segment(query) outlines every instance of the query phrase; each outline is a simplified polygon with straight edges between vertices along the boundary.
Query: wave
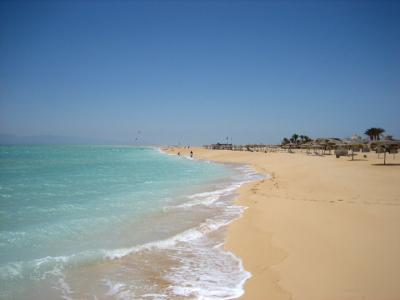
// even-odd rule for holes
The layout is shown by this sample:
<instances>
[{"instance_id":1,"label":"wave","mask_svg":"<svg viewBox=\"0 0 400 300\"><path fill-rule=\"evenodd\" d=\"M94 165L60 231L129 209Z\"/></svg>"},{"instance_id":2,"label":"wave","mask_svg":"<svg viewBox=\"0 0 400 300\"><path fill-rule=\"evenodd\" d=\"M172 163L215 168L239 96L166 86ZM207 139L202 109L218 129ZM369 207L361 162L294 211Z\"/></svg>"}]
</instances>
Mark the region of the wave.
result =
<instances>
[{"instance_id":1,"label":"wave","mask_svg":"<svg viewBox=\"0 0 400 300\"><path fill-rule=\"evenodd\" d=\"M209 265L223 265L231 268L228 276L225 270L220 271L218 282L214 282L212 289L222 295L241 294L241 288L232 286L239 281L244 281L250 276L243 268L240 260L222 249L222 246L210 250L205 242L207 235L231 223L233 219L226 218L229 214L239 216L242 209L238 210L237 206L232 206L230 213L215 219L209 219L198 226L187 230L167 239L152 242L127 248L122 248L107 250L87 251L67 256L48 256L26 262L14 262L0 267L0 279L4 281L16 279L29 279L42 280L55 277L57 284L56 288L62 293L64 299L72 299L73 291L65 279L64 271L73 267L110 260L119 260L142 251L163 250L177 251L180 255L182 267L169 274L168 278L172 283L168 289L173 295L182 296L195 295L200 298L210 296L207 291L213 283L209 278L216 278L218 272L216 268ZM130 299L131 291L121 285L113 286L108 293L111 297L118 294L117 299ZM198 274L202 276L201 284L185 273ZM160 295L152 298L148 295L150 299L165 299ZM193 262L193 254L197 257L196 261L197 265ZM202 261L208 262L207 268ZM222 299L229 299L224 297L218 297ZM187 272L191 266L191 271Z\"/></svg>"},{"instance_id":2,"label":"wave","mask_svg":"<svg viewBox=\"0 0 400 300\"><path fill-rule=\"evenodd\" d=\"M264 179L268 177L255 172L248 166L240 166L235 168L241 172L241 176L232 178L234 179L233 183L226 187L221 189L205 192L197 193L186 197L191 200L175 207L182 208L190 208L194 206L201 205L209 206L217 203L223 197L232 195L234 192L244 184L254 181Z\"/></svg>"},{"instance_id":3,"label":"wave","mask_svg":"<svg viewBox=\"0 0 400 300\"><path fill-rule=\"evenodd\" d=\"M8 263L0 267L0 279L22 278L27 274L35 274L42 279L50 272L56 270L60 271L67 266L75 266L81 264L91 263L97 260L109 260L120 259L131 254L146 250L150 250L155 248L160 249L165 249L172 248L179 243L183 242L187 243L203 237L211 232L216 230L231 223L234 220L216 220L210 219L195 228L189 229L167 239L151 242L126 248L122 248L107 250L103 249L90 251L85 251L66 256L48 256L28 261L20 261Z\"/></svg>"}]
</instances>

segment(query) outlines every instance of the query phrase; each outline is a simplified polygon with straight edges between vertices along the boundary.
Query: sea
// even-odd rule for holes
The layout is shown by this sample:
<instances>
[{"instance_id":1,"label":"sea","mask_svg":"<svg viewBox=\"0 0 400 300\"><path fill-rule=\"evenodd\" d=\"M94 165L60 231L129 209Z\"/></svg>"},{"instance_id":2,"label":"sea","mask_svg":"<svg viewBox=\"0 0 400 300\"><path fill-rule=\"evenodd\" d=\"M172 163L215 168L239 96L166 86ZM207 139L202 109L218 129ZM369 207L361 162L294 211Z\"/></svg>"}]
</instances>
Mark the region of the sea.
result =
<instances>
[{"instance_id":1,"label":"sea","mask_svg":"<svg viewBox=\"0 0 400 300\"><path fill-rule=\"evenodd\" d=\"M245 208L233 204L236 190L244 183L262 178L246 165L216 163L167 154L156 148L125 146L65 146L19 145L15 146L0 146L0 299L36 300L59 299L232 299L242 296L244 283L252 275L243 266L240 259L224 248L227 225L241 215Z\"/></svg>"}]
</instances>

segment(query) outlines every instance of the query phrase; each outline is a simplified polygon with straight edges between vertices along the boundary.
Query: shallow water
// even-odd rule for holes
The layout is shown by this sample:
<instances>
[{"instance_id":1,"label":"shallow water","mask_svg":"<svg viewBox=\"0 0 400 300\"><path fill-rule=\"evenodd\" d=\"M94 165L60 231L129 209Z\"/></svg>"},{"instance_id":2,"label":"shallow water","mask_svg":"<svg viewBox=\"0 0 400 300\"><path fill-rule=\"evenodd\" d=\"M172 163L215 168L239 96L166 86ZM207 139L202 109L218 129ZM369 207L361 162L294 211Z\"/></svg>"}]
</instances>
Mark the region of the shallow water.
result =
<instances>
[{"instance_id":1,"label":"shallow water","mask_svg":"<svg viewBox=\"0 0 400 300\"><path fill-rule=\"evenodd\" d=\"M222 245L226 225L241 214L243 208L232 205L234 190L244 182L260 178L245 166L208 163L163 154L154 149L148 148L105 146L0 146L0 298L6 299L228 299L239 296L242 292L242 284L250 275L242 268L240 260L224 250Z\"/></svg>"}]
</instances>

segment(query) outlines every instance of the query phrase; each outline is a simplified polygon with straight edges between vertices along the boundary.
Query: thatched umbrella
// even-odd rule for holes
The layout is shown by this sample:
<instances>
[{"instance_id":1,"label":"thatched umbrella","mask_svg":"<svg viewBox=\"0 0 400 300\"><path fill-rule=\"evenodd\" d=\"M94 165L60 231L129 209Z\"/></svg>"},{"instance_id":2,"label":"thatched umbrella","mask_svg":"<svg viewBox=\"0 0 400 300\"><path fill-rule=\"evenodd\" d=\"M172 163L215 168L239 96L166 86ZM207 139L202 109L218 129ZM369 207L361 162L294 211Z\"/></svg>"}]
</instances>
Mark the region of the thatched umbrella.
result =
<instances>
[{"instance_id":1,"label":"thatched umbrella","mask_svg":"<svg viewBox=\"0 0 400 300\"><path fill-rule=\"evenodd\" d=\"M306 149L308 151L305 153L309 154L310 152L311 147L312 149L313 143L312 141L311 141L300 145L301 150L302 149Z\"/></svg>"},{"instance_id":2,"label":"thatched umbrella","mask_svg":"<svg viewBox=\"0 0 400 300\"><path fill-rule=\"evenodd\" d=\"M326 139L326 147L328 151L329 149L329 155L331 151L331 150L336 149L342 142L343 141L337 138L328 138L330 139Z\"/></svg>"},{"instance_id":3,"label":"thatched umbrella","mask_svg":"<svg viewBox=\"0 0 400 300\"><path fill-rule=\"evenodd\" d=\"M338 145L338 147L343 149L344 148L350 150L351 150L351 155L353 161L354 159L354 155L355 149L359 149L363 147L364 143L362 141L354 140L348 140L343 143Z\"/></svg>"},{"instance_id":4,"label":"thatched umbrella","mask_svg":"<svg viewBox=\"0 0 400 300\"><path fill-rule=\"evenodd\" d=\"M318 138L315 140L315 144L319 145L322 150L323 150L323 154L325 154L325 151L328 150L330 155L332 149L334 149L337 148L338 144L342 143L343 142L339 139L337 138Z\"/></svg>"},{"instance_id":5,"label":"thatched umbrella","mask_svg":"<svg viewBox=\"0 0 400 300\"><path fill-rule=\"evenodd\" d=\"M297 144L293 143L288 143L282 146L283 149L287 149L289 153L290 151L291 153L291 149L297 147Z\"/></svg>"},{"instance_id":6,"label":"thatched umbrella","mask_svg":"<svg viewBox=\"0 0 400 300\"><path fill-rule=\"evenodd\" d=\"M327 140L323 138L319 138L315 140L314 147L313 146L314 150L317 148L321 149L321 154L325 154L325 150L327 149Z\"/></svg>"},{"instance_id":7,"label":"thatched umbrella","mask_svg":"<svg viewBox=\"0 0 400 300\"><path fill-rule=\"evenodd\" d=\"M312 144L311 142L311 147L314 151L314 153L319 155L320 154L317 151L318 149L321 150L321 154L320 155L322 155L322 152L324 148L323 146L315 142L313 142Z\"/></svg>"},{"instance_id":8,"label":"thatched umbrella","mask_svg":"<svg viewBox=\"0 0 400 300\"><path fill-rule=\"evenodd\" d=\"M400 140L381 140L379 141L374 141L370 143L372 149L376 149L377 153L380 153L377 151L382 150L384 153L384 166L386 163L386 152L393 153L393 155L398 152L398 150L400 147Z\"/></svg>"}]
</instances>

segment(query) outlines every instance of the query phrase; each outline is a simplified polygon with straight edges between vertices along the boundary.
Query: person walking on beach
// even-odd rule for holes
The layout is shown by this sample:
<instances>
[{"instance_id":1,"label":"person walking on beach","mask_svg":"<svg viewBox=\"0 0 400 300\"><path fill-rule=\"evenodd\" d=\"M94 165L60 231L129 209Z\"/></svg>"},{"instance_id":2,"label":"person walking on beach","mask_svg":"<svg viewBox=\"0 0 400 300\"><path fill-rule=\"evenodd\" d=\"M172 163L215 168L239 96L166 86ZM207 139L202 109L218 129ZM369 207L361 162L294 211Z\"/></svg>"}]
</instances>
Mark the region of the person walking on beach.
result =
<instances>
[{"instance_id":1,"label":"person walking on beach","mask_svg":"<svg viewBox=\"0 0 400 300\"><path fill-rule=\"evenodd\" d=\"M180 156L180 152L178 152L177 155Z\"/></svg>"},{"instance_id":2,"label":"person walking on beach","mask_svg":"<svg viewBox=\"0 0 400 300\"><path fill-rule=\"evenodd\" d=\"M192 159L193 155L193 151L190 151L190 156Z\"/></svg>"}]
</instances>

